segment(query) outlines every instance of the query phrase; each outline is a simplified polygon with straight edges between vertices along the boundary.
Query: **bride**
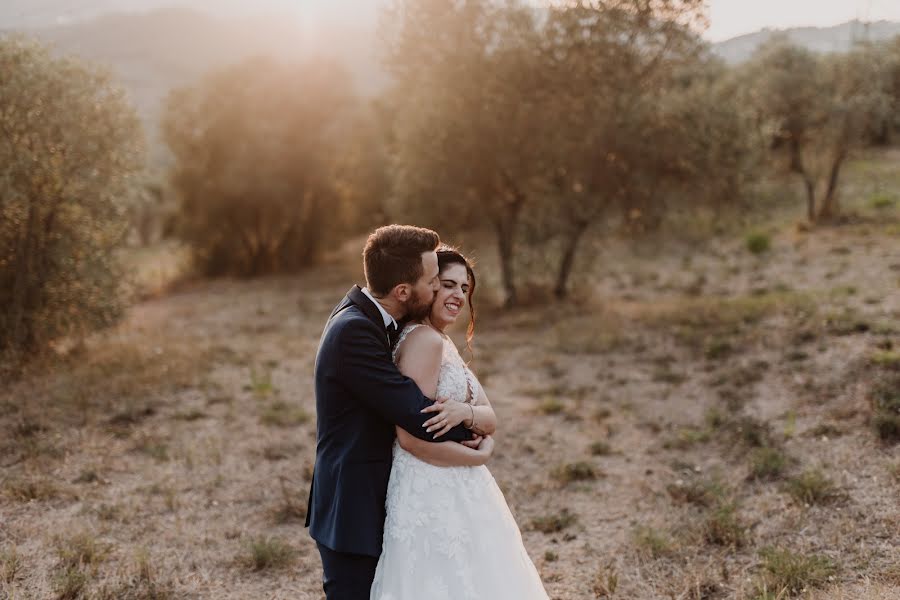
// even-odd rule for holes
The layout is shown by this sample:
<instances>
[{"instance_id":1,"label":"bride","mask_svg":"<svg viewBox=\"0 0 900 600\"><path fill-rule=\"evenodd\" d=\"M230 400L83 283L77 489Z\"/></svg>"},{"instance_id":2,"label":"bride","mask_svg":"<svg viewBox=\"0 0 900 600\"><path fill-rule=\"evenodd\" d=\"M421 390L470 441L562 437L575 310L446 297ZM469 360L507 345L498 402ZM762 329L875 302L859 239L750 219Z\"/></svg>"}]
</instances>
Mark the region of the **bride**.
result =
<instances>
[{"instance_id":1,"label":"bride","mask_svg":"<svg viewBox=\"0 0 900 600\"><path fill-rule=\"evenodd\" d=\"M549 600L538 574L523 545L521 535L502 494L479 454L462 444L454 442L424 443L398 427L387 497L383 546L369 600ZM427 397L447 399L424 410L437 413L424 424L439 437L461 422L484 440L481 444L492 444L497 419L482 387L462 359L453 342L443 332L456 321L468 301L470 318L466 341L470 344L474 328L473 296L476 278L468 260L456 250L444 247L438 250L440 287L429 315L423 321L406 324L394 349L394 359L401 371L417 383Z\"/></svg>"}]
</instances>

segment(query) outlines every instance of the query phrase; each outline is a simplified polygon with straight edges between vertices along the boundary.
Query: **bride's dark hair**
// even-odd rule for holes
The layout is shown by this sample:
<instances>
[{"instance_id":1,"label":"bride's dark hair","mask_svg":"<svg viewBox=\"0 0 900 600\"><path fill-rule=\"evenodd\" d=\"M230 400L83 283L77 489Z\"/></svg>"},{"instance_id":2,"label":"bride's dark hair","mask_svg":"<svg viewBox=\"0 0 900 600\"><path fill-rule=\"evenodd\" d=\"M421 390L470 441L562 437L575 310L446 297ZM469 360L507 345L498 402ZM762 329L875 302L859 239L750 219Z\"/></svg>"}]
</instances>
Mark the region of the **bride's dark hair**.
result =
<instances>
[{"instance_id":1,"label":"bride's dark hair","mask_svg":"<svg viewBox=\"0 0 900 600\"><path fill-rule=\"evenodd\" d=\"M463 255L458 249L446 245L442 245L436 250L438 260L439 272L443 272L448 266L455 264L463 265L466 269L469 282L469 290L467 294L467 301L470 313L470 317L466 335L466 345L469 352L474 355L471 344L474 335L476 320L476 310L473 302L473 298L476 286L476 280L472 262Z\"/></svg>"}]
</instances>

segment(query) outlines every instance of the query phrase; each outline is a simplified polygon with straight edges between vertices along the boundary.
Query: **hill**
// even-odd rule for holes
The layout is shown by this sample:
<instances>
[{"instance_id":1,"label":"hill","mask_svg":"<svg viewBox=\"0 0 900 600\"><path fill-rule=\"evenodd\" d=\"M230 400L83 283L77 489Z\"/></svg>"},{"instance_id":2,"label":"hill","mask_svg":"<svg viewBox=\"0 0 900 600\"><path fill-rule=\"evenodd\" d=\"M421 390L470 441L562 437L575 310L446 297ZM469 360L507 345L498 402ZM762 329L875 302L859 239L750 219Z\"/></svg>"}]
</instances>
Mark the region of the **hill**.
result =
<instances>
[{"instance_id":1,"label":"hill","mask_svg":"<svg viewBox=\"0 0 900 600\"><path fill-rule=\"evenodd\" d=\"M730 64L740 63L750 58L757 49L776 35L785 34L793 43L816 52L846 52L856 43L863 41L879 42L900 35L900 23L885 21L867 23L855 20L828 28L809 27L795 28L781 30L775 29L767 29L736 37L713 45L714 52Z\"/></svg>"},{"instance_id":2,"label":"hill","mask_svg":"<svg viewBox=\"0 0 900 600\"><path fill-rule=\"evenodd\" d=\"M287 60L300 60L318 55L332 57L348 66L359 88L365 92L381 86L384 78L371 67L373 63L374 31L361 31L353 25L304 28L301 20L271 17L218 17L189 8L160 8L148 12L103 14L92 19L56 25L25 27L20 19L18 27L7 29L6 33L19 32L51 45L59 54L72 55L109 67L130 93L147 128L151 142L153 163L165 162L166 152L159 140L159 125L165 98L172 89L193 83L210 71L255 55L267 55ZM0 14L1 23L16 23L7 6Z\"/></svg>"}]
</instances>

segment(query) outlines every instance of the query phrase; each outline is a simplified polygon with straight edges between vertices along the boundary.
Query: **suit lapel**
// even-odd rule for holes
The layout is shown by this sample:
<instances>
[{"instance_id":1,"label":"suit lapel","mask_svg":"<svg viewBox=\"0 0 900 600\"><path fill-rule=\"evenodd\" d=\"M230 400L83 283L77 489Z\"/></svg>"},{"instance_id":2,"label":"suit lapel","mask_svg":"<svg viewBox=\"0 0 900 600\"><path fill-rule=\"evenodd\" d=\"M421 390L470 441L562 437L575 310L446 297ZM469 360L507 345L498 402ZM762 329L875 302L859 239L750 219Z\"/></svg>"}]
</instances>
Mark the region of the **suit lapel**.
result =
<instances>
[{"instance_id":1,"label":"suit lapel","mask_svg":"<svg viewBox=\"0 0 900 600\"><path fill-rule=\"evenodd\" d=\"M384 322L381 313L373 303L362 291L358 285L354 285L347 294L347 298L354 304L358 306L369 319L384 329Z\"/></svg>"},{"instance_id":2,"label":"suit lapel","mask_svg":"<svg viewBox=\"0 0 900 600\"><path fill-rule=\"evenodd\" d=\"M371 300L364 294L358 285L354 285L348 293L346 297L351 303L356 305L369 319L385 332L385 342L389 349L391 345L386 327L381 313Z\"/></svg>"}]
</instances>

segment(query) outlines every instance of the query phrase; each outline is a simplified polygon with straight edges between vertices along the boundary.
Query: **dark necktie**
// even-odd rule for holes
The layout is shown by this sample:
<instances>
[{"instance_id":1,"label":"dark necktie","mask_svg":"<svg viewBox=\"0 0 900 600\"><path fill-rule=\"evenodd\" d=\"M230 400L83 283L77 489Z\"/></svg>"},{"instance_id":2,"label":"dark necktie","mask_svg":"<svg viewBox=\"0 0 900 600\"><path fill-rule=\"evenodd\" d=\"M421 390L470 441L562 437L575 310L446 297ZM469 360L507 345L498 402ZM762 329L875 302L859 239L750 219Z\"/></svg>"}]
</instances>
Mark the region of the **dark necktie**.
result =
<instances>
[{"instance_id":1,"label":"dark necktie","mask_svg":"<svg viewBox=\"0 0 900 600\"><path fill-rule=\"evenodd\" d=\"M399 336L399 330L395 323L392 323L387 326L387 331L390 347L393 348L396 344L398 340Z\"/></svg>"}]
</instances>

